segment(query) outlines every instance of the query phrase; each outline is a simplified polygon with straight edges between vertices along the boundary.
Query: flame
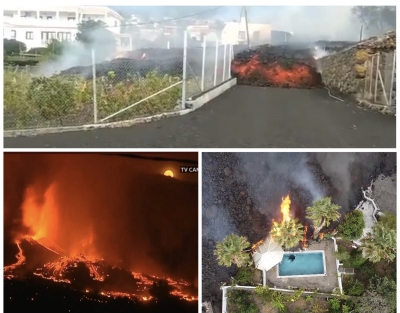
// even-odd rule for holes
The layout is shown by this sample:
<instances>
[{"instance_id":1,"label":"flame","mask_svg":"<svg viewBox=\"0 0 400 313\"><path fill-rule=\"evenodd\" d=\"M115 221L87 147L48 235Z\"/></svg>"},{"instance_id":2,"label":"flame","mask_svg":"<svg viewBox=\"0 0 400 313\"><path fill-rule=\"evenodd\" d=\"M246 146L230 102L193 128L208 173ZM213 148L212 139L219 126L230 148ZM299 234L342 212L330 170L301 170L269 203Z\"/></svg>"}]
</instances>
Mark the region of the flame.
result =
<instances>
[{"instance_id":1,"label":"flame","mask_svg":"<svg viewBox=\"0 0 400 313\"><path fill-rule=\"evenodd\" d=\"M38 240L42 238L47 238L53 241L57 236L58 214L57 206L55 202L55 185L52 183L46 191L44 195L43 203L40 203L38 195L34 188L30 187L26 189L24 201L22 205L23 217L23 223L30 228L32 233L31 237L35 240Z\"/></svg>"},{"instance_id":2,"label":"flame","mask_svg":"<svg viewBox=\"0 0 400 313\"><path fill-rule=\"evenodd\" d=\"M307 235L308 225L304 225L303 233L302 246L303 248L307 248Z\"/></svg>"},{"instance_id":3,"label":"flame","mask_svg":"<svg viewBox=\"0 0 400 313\"><path fill-rule=\"evenodd\" d=\"M283 222L287 222L290 221L290 210L291 200L288 194L286 197L282 198L281 208L281 212L283 216Z\"/></svg>"},{"instance_id":4,"label":"flame","mask_svg":"<svg viewBox=\"0 0 400 313\"><path fill-rule=\"evenodd\" d=\"M249 61L242 63L238 60L234 60L232 64L232 72L241 80L245 80L252 84L257 85L257 81L263 86L287 87L308 88L316 87L320 85L318 74L315 69L308 65L299 63L293 64L289 68L280 64L277 62L266 64L261 61L259 54L254 54Z\"/></svg>"}]
</instances>

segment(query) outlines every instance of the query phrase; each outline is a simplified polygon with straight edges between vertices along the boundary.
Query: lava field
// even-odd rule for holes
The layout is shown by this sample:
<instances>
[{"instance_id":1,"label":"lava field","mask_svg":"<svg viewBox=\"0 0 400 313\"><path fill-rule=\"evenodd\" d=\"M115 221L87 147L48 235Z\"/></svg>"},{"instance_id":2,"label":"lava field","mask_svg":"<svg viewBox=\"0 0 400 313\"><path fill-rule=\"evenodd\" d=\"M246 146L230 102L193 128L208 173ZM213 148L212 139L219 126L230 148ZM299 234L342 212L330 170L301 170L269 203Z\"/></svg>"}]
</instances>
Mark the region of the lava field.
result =
<instances>
[{"instance_id":1,"label":"lava field","mask_svg":"<svg viewBox=\"0 0 400 313\"><path fill-rule=\"evenodd\" d=\"M302 88L317 88L322 87L322 81L321 74L317 72L315 60L310 49L297 50L289 46L276 46L264 45L253 49L240 52L236 54L231 67L232 75L237 78L238 84L265 87Z\"/></svg>"},{"instance_id":2,"label":"lava field","mask_svg":"<svg viewBox=\"0 0 400 313\"><path fill-rule=\"evenodd\" d=\"M381 174L389 176L396 173L396 154L374 153L362 153L362 159L356 154L354 162L349 165L349 170L345 173L337 172L335 168L329 173L321 167L320 162L314 154L307 154L307 163L298 165L296 160L283 164L278 156L275 165L258 163L253 160L244 161L240 155L246 153L204 153L203 158L203 184L202 223L203 227L202 252L202 301L211 301L214 305L214 312L221 312L221 292L220 287L222 283L230 284L231 279L237 271L237 267L233 266L229 268L218 265L213 252L217 242L223 239L227 234L234 233L245 237L253 244L266 237L271 228L273 220L280 218L280 204L283 196L290 195L291 203L290 211L293 217L298 218L303 225L309 224L305 217L305 208L312 204L312 196L305 186L309 180L295 181L286 174L301 169L306 165L309 175L323 191L324 195L332 197L333 201L342 207L341 212L345 213L355 208L362 199L361 187L369 186L371 181L377 178ZM337 175L347 175L348 184L348 190L344 191L337 179ZM323 232L329 232L337 227L337 223L332 223L328 229L324 227ZM326 154L328 162L332 163L331 155ZM309 235L313 232L312 227L308 227Z\"/></svg>"}]
</instances>

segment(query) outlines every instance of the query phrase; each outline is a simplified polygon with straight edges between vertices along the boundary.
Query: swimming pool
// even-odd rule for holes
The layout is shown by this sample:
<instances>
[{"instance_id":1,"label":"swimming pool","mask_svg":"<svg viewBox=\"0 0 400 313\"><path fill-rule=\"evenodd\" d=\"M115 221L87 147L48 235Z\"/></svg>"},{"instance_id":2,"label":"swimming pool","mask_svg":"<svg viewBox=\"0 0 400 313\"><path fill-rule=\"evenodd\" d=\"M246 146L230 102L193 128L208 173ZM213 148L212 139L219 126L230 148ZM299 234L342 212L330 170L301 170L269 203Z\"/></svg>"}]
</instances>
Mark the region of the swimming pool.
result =
<instances>
[{"instance_id":1,"label":"swimming pool","mask_svg":"<svg viewBox=\"0 0 400 313\"><path fill-rule=\"evenodd\" d=\"M326 276L325 254L323 250L321 251L316 251L293 253L285 253L282 260L278 265L278 277L296 277L319 276Z\"/></svg>"}]
</instances>

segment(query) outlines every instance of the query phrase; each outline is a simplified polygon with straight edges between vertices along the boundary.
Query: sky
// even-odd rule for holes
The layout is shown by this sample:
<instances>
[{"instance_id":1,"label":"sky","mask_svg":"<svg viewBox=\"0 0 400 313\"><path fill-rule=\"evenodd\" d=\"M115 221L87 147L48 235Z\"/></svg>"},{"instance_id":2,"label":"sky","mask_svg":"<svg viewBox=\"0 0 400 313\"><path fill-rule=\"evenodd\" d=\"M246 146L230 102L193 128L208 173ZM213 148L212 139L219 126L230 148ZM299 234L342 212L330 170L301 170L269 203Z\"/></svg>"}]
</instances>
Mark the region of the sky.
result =
<instances>
[{"instance_id":1,"label":"sky","mask_svg":"<svg viewBox=\"0 0 400 313\"><path fill-rule=\"evenodd\" d=\"M197 153L179 153L141 153L118 155L113 154L65 153L6 153L4 159L4 189L5 265L8 259L11 263L17 246L12 242L24 235L43 237L55 243L71 255L83 252L90 254L131 270L183 279L195 284L198 270L198 195L197 174L179 174L179 166L197 166ZM176 174L174 178L164 176L163 173L169 169ZM157 161L143 158L158 157ZM135 158L138 154L141 158Z\"/></svg>"},{"instance_id":2,"label":"sky","mask_svg":"<svg viewBox=\"0 0 400 313\"><path fill-rule=\"evenodd\" d=\"M291 32L312 38L331 40L357 40L359 35L361 24L354 16L351 12L352 6L247 6L248 18L249 23L267 23L272 25L272 29ZM116 10L124 12L128 14L137 12L141 13L146 12L150 12L151 16L155 18L169 17L173 18L182 17L207 11L204 14L196 15L200 18L206 18L220 19L226 21L239 20L241 12L241 7L234 6L214 7L207 6L201 7L197 6L187 7L128 7L111 7Z\"/></svg>"}]
</instances>

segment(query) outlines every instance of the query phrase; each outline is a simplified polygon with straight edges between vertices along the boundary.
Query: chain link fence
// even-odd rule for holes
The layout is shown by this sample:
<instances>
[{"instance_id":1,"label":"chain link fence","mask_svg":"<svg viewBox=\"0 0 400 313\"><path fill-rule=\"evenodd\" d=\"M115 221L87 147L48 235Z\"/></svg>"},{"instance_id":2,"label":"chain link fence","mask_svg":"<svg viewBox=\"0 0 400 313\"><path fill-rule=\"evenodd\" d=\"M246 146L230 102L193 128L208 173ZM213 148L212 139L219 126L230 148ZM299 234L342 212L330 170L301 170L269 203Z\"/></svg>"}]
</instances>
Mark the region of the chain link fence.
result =
<instances>
[{"instance_id":1,"label":"chain link fence","mask_svg":"<svg viewBox=\"0 0 400 313\"><path fill-rule=\"evenodd\" d=\"M199 47L188 47L186 32L180 48L163 47L159 48L143 48L132 51L119 58L103 62L96 62L96 51L92 50L92 64L69 68L50 76L39 75L40 62L38 67L16 67L4 66L4 130L13 130L58 127L76 126L123 121L186 109L186 101L230 78L230 64L232 57L232 47L222 46L215 42L210 43L205 40Z\"/></svg>"}]
</instances>

